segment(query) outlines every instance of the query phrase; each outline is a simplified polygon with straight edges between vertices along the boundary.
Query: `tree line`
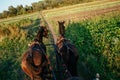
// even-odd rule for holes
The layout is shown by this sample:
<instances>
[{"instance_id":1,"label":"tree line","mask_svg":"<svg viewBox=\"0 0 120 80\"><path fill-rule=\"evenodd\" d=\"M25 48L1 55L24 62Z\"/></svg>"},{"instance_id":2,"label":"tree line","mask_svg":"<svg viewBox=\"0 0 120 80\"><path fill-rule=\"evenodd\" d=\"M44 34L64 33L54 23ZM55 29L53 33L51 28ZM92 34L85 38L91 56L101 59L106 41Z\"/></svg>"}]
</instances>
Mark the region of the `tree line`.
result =
<instances>
[{"instance_id":1,"label":"tree line","mask_svg":"<svg viewBox=\"0 0 120 80\"><path fill-rule=\"evenodd\" d=\"M0 19L11 17L24 14L32 13L38 11L49 9L55 8L56 7L60 7L70 5L81 3L85 2L96 1L94 0L42 0L44 1L35 2L31 4L31 6L26 5L24 8L23 5L19 5L16 7L12 6L12 5L8 7L8 10L4 10L1 14L0 12Z\"/></svg>"}]
</instances>

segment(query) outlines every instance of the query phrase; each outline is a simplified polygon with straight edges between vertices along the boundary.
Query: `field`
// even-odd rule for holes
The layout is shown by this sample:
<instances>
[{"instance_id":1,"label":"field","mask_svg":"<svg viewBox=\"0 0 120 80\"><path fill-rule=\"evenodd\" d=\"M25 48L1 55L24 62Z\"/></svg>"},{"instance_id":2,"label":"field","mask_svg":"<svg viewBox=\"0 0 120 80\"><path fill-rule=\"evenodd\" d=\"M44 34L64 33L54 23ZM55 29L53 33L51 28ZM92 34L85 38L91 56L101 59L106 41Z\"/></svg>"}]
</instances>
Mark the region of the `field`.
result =
<instances>
[{"instance_id":1,"label":"field","mask_svg":"<svg viewBox=\"0 0 120 80\"><path fill-rule=\"evenodd\" d=\"M120 1L118 0L101 0L103 1L98 1L81 4L79 4L71 6L63 7L50 10L43 11L42 13L45 19L48 23L50 28L52 29L55 41L56 41L57 36L59 36L58 31L58 25L57 21L61 21L65 20L66 22L65 27L66 25L66 37L71 40L72 43L76 45L79 51L80 57L78 67L79 65L79 74L83 76L86 80L90 80L94 78L96 73L100 73L101 77L99 77L103 80L119 80L120 78L120 71L119 73L120 67L120 54L119 56L120 50L120 45L119 47L120 41Z\"/></svg>"},{"instance_id":2,"label":"field","mask_svg":"<svg viewBox=\"0 0 120 80\"><path fill-rule=\"evenodd\" d=\"M43 11L44 16L47 18L59 17L69 15L78 13L88 11L92 11L98 9L96 10L100 9L98 10L114 7L112 6L116 6L120 7L120 1L118 0L112 0L114 1L108 0L102 0L102 1L88 2L90 3L79 4L71 6L64 7L50 10Z\"/></svg>"},{"instance_id":3,"label":"field","mask_svg":"<svg viewBox=\"0 0 120 80\"><path fill-rule=\"evenodd\" d=\"M39 11L32 14L18 16L0 20L0 73L0 80L29 80L28 76L26 76L23 72L20 67L20 65L22 54L26 51L28 47L28 43L31 42L36 34L39 25L42 24L43 20L47 20L46 21L50 29L55 40L56 41L58 35L58 25L57 21L61 21L65 20L67 22L65 23L66 29L66 38L70 39L72 43L76 45L79 52L80 57L78 65L78 69L79 75L85 79L86 80L92 80L95 76L96 72L100 74L100 79L103 80L119 80L120 78L120 47L120 0L98 0L98 1L80 4L62 7L49 10L42 11L40 15ZM52 46L47 46L47 53L51 60L53 68L55 64L55 57ZM44 39L45 44L51 44L51 34L50 34L48 39Z\"/></svg>"}]
</instances>

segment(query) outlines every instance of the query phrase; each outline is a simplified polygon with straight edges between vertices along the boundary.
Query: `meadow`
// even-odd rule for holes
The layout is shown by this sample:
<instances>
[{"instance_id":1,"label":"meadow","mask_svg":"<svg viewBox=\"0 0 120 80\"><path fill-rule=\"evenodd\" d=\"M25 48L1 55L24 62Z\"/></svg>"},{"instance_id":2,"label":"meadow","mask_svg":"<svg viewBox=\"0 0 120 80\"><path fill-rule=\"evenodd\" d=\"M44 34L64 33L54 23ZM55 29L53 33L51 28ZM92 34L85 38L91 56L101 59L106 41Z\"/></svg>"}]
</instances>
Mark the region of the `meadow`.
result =
<instances>
[{"instance_id":1,"label":"meadow","mask_svg":"<svg viewBox=\"0 0 120 80\"><path fill-rule=\"evenodd\" d=\"M118 0L112 0L114 1L108 0L103 0L101 1L97 1L86 3L73 5L65 7L57 8L49 10L47 10L43 11L43 13L45 17L50 19L50 18L63 15L65 16L66 15L73 14L74 12L74 14L78 12L89 11L99 9L105 9L106 8L115 6L120 5L120 1Z\"/></svg>"}]
</instances>

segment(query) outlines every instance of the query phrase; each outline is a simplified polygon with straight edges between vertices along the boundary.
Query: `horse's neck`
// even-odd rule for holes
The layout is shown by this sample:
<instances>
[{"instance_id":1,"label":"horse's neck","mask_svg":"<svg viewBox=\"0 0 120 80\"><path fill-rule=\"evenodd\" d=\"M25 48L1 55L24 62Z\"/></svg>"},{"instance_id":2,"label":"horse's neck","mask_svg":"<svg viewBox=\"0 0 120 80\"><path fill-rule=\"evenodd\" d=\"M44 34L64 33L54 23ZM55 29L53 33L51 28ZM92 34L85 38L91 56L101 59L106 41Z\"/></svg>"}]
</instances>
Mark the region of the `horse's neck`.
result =
<instances>
[{"instance_id":1,"label":"horse's neck","mask_svg":"<svg viewBox=\"0 0 120 80\"><path fill-rule=\"evenodd\" d=\"M40 32L39 30L36 36L37 39L39 43L43 43L43 38L41 30Z\"/></svg>"},{"instance_id":2,"label":"horse's neck","mask_svg":"<svg viewBox=\"0 0 120 80\"><path fill-rule=\"evenodd\" d=\"M43 37L40 37L39 39L39 43L43 43Z\"/></svg>"},{"instance_id":3,"label":"horse's neck","mask_svg":"<svg viewBox=\"0 0 120 80\"><path fill-rule=\"evenodd\" d=\"M39 35L37 34L36 38L39 43L43 43L43 35L42 37L40 33Z\"/></svg>"},{"instance_id":4,"label":"horse's neck","mask_svg":"<svg viewBox=\"0 0 120 80\"><path fill-rule=\"evenodd\" d=\"M59 25L59 34L62 36L64 36L65 30L64 29L64 25L60 26L62 25Z\"/></svg>"}]
</instances>

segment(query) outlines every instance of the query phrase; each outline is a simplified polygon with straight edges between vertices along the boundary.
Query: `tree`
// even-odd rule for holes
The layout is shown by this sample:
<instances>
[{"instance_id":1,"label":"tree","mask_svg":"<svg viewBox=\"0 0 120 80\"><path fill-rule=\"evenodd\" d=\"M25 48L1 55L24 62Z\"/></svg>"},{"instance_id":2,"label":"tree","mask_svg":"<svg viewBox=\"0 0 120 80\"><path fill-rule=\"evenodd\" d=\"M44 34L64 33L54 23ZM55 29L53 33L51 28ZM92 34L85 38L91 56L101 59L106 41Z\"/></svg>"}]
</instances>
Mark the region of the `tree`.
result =
<instances>
[{"instance_id":1,"label":"tree","mask_svg":"<svg viewBox=\"0 0 120 80\"><path fill-rule=\"evenodd\" d=\"M38 9L37 4L38 6L37 2L33 2L35 3L32 3L33 11L37 11Z\"/></svg>"},{"instance_id":2,"label":"tree","mask_svg":"<svg viewBox=\"0 0 120 80\"><path fill-rule=\"evenodd\" d=\"M18 5L16 9L17 9L17 15L23 14L22 13L23 5Z\"/></svg>"},{"instance_id":3,"label":"tree","mask_svg":"<svg viewBox=\"0 0 120 80\"><path fill-rule=\"evenodd\" d=\"M1 12L0 15L0 19L4 18L3 17Z\"/></svg>"},{"instance_id":4,"label":"tree","mask_svg":"<svg viewBox=\"0 0 120 80\"><path fill-rule=\"evenodd\" d=\"M26 5L25 8L27 13L29 13L33 12L33 10L32 6L30 6Z\"/></svg>"},{"instance_id":5,"label":"tree","mask_svg":"<svg viewBox=\"0 0 120 80\"><path fill-rule=\"evenodd\" d=\"M15 16L17 13L17 9L12 6L9 6L8 11L9 9L10 15L11 16Z\"/></svg>"},{"instance_id":6,"label":"tree","mask_svg":"<svg viewBox=\"0 0 120 80\"><path fill-rule=\"evenodd\" d=\"M9 17L9 11L5 11L7 10L3 11L2 16L4 18L5 18Z\"/></svg>"}]
</instances>

